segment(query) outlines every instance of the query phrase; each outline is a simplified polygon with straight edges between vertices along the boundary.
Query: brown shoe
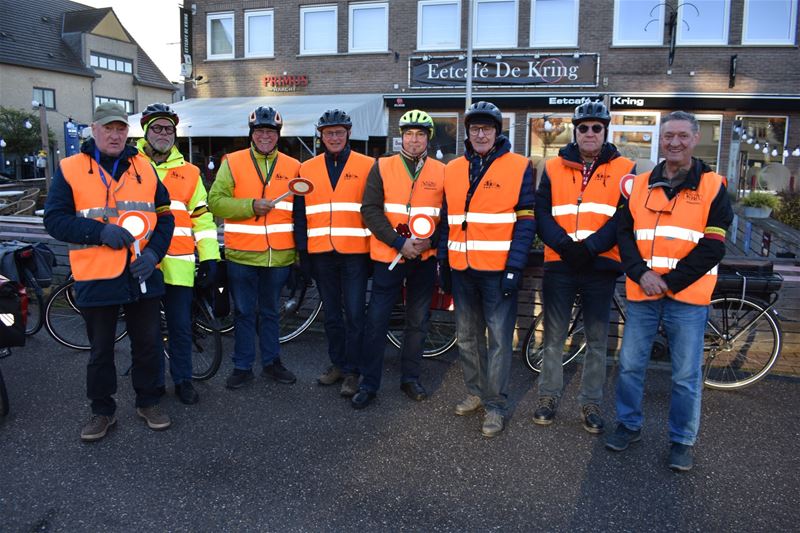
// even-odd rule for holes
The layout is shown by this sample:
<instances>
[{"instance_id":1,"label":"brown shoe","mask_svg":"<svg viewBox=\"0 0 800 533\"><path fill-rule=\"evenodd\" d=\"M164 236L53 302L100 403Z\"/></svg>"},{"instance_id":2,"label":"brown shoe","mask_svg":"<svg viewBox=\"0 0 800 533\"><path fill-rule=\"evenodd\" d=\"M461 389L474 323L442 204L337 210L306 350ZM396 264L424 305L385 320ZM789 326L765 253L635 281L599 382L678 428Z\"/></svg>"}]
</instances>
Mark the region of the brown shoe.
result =
<instances>
[{"instance_id":1,"label":"brown shoe","mask_svg":"<svg viewBox=\"0 0 800 533\"><path fill-rule=\"evenodd\" d=\"M327 386L332 385L336 383L341 380L344 376L340 369L336 365L331 365L319 377L317 381L319 385Z\"/></svg>"},{"instance_id":2,"label":"brown shoe","mask_svg":"<svg viewBox=\"0 0 800 533\"><path fill-rule=\"evenodd\" d=\"M340 391L341 396L346 397L351 397L355 395L359 390L359 386L360 376L357 374L346 374L343 381Z\"/></svg>"},{"instance_id":3,"label":"brown shoe","mask_svg":"<svg viewBox=\"0 0 800 533\"><path fill-rule=\"evenodd\" d=\"M463 416L476 411L482 406L482 402L480 397L474 395L470 395L455 406L454 413L459 416Z\"/></svg>"},{"instance_id":4,"label":"brown shoe","mask_svg":"<svg viewBox=\"0 0 800 533\"><path fill-rule=\"evenodd\" d=\"M99 440L106 436L108 430L117 422L115 416L93 415L87 423L82 428L80 437L83 442L90 442Z\"/></svg>"},{"instance_id":5,"label":"brown shoe","mask_svg":"<svg viewBox=\"0 0 800 533\"><path fill-rule=\"evenodd\" d=\"M162 411L158 405L136 408L137 415L145 420L149 428L155 430L164 430L170 427L171 421L168 415Z\"/></svg>"}]
</instances>

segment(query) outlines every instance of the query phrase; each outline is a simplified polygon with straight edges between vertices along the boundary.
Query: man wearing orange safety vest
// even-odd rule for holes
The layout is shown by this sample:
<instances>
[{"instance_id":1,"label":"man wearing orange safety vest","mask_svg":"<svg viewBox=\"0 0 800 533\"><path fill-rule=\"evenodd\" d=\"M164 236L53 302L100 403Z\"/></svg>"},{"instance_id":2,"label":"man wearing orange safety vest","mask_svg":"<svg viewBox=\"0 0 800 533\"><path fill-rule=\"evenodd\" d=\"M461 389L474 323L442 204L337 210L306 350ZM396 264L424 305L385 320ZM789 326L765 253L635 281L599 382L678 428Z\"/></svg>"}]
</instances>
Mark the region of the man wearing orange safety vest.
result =
<instances>
[{"instance_id":1,"label":"man wearing orange safety vest","mask_svg":"<svg viewBox=\"0 0 800 533\"><path fill-rule=\"evenodd\" d=\"M533 174L529 159L512 152L509 139L502 134L502 113L493 103L480 101L470 106L464 116L467 137L464 156L450 162L445 169L445 204L442 211L442 227L438 254L446 277L452 267L452 291L454 297L458 345L468 397L455 406L455 415L467 415L483 407L486 411L482 427L483 436L494 437L504 430L519 284L535 234Z\"/></svg>"},{"instance_id":2,"label":"man wearing orange safety vest","mask_svg":"<svg viewBox=\"0 0 800 533\"><path fill-rule=\"evenodd\" d=\"M224 238L228 280L234 304L235 343L233 356L234 370L225 382L228 389L239 389L253 380L252 366L256 357L256 336L261 357L262 375L285 385L296 382L296 376L284 366L279 356L279 326L280 292L286 282L295 257L292 221L292 195L275 202L278 197L289 191L289 182L298 176L300 161L278 151L277 146L284 120L273 107L258 107L250 115L248 120L250 147L231 153L221 165L209 194L208 203L213 214L224 219Z\"/></svg>"},{"instance_id":3,"label":"man wearing orange safety vest","mask_svg":"<svg viewBox=\"0 0 800 533\"><path fill-rule=\"evenodd\" d=\"M46 201L44 223L47 230L54 238L69 243L70 264L75 283L76 302L85 321L91 347L86 377L87 395L91 402L92 417L80 432L82 441L95 441L103 438L115 423L117 376L114 361L114 348L119 313L122 306L131 343L132 368L131 375L137 413L153 431L167 429L171 423L169 416L160 410L157 384L162 346L160 331L160 300L164 293L163 275L156 267L166 254L174 228L169 196L149 161L132 146L127 145L128 117L121 105L105 102L95 109L91 127L93 138L82 144L80 153L61 161Z\"/></svg>"},{"instance_id":4,"label":"man wearing orange safety vest","mask_svg":"<svg viewBox=\"0 0 800 533\"><path fill-rule=\"evenodd\" d=\"M192 316L191 309L195 279L195 247L200 259L197 280L198 285L208 287L215 278L216 264L220 257L216 225L207 205L207 194L201 178L199 168L186 161L175 145L178 116L166 103L149 104L142 114L140 121L145 136L136 143L140 153L151 160L161 181L167 188L171 201L171 210L175 219L175 229L168 251L160 266L165 282L164 310L167 324L170 373L174 384L176 395L183 404L196 404L199 398L192 384ZM165 360L162 354L159 386L164 387Z\"/></svg>"},{"instance_id":5,"label":"man wearing orange safety vest","mask_svg":"<svg viewBox=\"0 0 800 533\"><path fill-rule=\"evenodd\" d=\"M616 395L617 427L606 443L606 447L614 451L622 451L642 437L644 380L654 338L661 322L668 338L672 372L672 385L669 415L669 437L671 444L667 465L675 471L687 471L693 467L692 448L696 440L699 428L702 387L703 341L710 299L716 283L717 265L724 256L726 231L734 217L723 177L715 173L702 161L691 157L700 137L699 124L694 115L676 110L661 120L660 147L665 160L648 173L636 175L627 205L621 213L618 226L618 239L622 262L626 275L627 314L620 356Z\"/></svg>"},{"instance_id":6,"label":"man wearing orange safety vest","mask_svg":"<svg viewBox=\"0 0 800 533\"><path fill-rule=\"evenodd\" d=\"M545 426L552 424L563 387L563 353L576 297L580 294L587 347L584 355L579 400L584 430L594 434L602 433L604 425L600 409L605 381L610 307L616 281L621 271L616 243L616 225L618 209L624 199L620 186L625 175L633 179L634 163L621 156L614 145L607 142L610 113L602 102L588 101L576 107L572 120L574 141L560 150L558 156L547 161L536 195L537 231L545 245L544 272L542 283L544 322L544 338L540 376L538 380L538 406L534 414L534 423Z\"/></svg>"},{"instance_id":7,"label":"man wearing orange safety vest","mask_svg":"<svg viewBox=\"0 0 800 533\"><path fill-rule=\"evenodd\" d=\"M369 271L369 232L361 216L362 199L368 174L374 163L374 159L352 151L349 143L352 121L347 113L339 109L326 110L316 125L325 152L305 162L300 169L300 175L314 183L313 191L307 195L294 197L294 236L302 268L310 273L316 282L323 303L328 349L331 365L318 379L319 385L332 385L343 379L339 394L349 398L357 393L359 382L358 360L363 336L366 294Z\"/></svg>"},{"instance_id":8,"label":"man wearing orange safety vest","mask_svg":"<svg viewBox=\"0 0 800 533\"><path fill-rule=\"evenodd\" d=\"M381 383L386 337L392 309L400 297L405 283L405 327L401 352L401 390L412 400L421 401L427 398L427 393L420 381L421 360L430 316L430 306L436 275L436 261L432 247L437 234L416 238L405 231L419 215L430 217L431 229L438 224L443 192L444 165L428 156L429 141L434 136L434 122L427 112L411 109L400 118L399 127L402 137L402 153L378 160L369 172L361 210L364 222L371 232L370 251L374 270L366 321L360 367L362 378L358 392L351 400L354 409L364 408L374 400ZM399 254L399 262L390 269Z\"/></svg>"}]
</instances>

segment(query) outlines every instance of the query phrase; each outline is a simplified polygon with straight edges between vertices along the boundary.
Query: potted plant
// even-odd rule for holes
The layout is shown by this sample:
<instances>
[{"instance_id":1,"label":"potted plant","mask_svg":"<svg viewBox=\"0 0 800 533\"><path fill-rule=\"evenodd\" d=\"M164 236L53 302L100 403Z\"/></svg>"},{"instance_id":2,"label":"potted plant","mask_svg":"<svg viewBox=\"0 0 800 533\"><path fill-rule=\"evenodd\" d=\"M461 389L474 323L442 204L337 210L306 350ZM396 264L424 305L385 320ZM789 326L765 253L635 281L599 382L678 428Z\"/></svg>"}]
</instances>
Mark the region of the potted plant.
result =
<instances>
[{"instance_id":1,"label":"potted plant","mask_svg":"<svg viewBox=\"0 0 800 533\"><path fill-rule=\"evenodd\" d=\"M769 217L773 209L777 208L780 203L779 198L773 194L768 192L754 191L742 199L741 204L744 208L744 216L751 218L765 218Z\"/></svg>"}]
</instances>

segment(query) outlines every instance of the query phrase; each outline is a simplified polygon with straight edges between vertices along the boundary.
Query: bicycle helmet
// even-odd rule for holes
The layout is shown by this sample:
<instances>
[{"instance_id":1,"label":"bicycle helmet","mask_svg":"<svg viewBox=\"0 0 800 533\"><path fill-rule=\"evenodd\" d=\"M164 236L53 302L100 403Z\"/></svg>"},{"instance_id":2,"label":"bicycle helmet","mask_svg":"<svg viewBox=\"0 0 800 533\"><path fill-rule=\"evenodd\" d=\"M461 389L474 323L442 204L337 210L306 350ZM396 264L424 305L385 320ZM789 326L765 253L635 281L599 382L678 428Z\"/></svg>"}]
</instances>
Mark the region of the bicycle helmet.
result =
<instances>
[{"instance_id":1,"label":"bicycle helmet","mask_svg":"<svg viewBox=\"0 0 800 533\"><path fill-rule=\"evenodd\" d=\"M179 122L179 117L169 106L163 103L149 104L142 113L140 121L140 125L144 128L151 122L157 118L165 118L171 121L176 127Z\"/></svg>"},{"instance_id":2,"label":"bicycle helmet","mask_svg":"<svg viewBox=\"0 0 800 533\"><path fill-rule=\"evenodd\" d=\"M610 122L610 114L606 106L600 101L590 101L576 106L572 120L573 125L577 125L582 122L590 120L600 121L607 128Z\"/></svg>"},{"instance_id":3,"label":"bicycle helmet","mask_svg":"<svg viewBox=\"0 0 800 533\"><path fill-rule=\"evenodd\" d=\"M349 130L351 129L352 125L351 118L345 111L338 109L332 109L325 111L318 121L316 127L318 131L325 127L336 126L342 126Z\"/></svg>"},{"instance_id":4,"label":"bicycle helmet","mask_svg":"<svg viewBox=\"0 0 800 533\"><path fill-rule=\"evenodd\" d=\"M282 126L282 118L279 112L272 107L259 106L251 113L248 120L249 129L251 136L254 128L265 127L276 130L280 133Z\"/></svg>"},{"instance_id":5,"label":"bicycle helmet","mask_svg":"<svg viewBox=\"0 0 800 533\"><path fill-rule=\"evenodd\" d=\"M428 138L432 139L434 135L434 121L427 112L415 109L409 111L402 115L399 121L399 127L401 132L402 132L409 128L416 128L423 129L428 131Z\"/></svg>"},{"instance_id":6,"label":"bicycle helmet","mask_svg":"<svg viewBox=\"0 0 800 533\"><path fill-rule=\"evenodd\" d=\"M465 127L467 130L472 122L480 120L494 124L498 135L502 132L502 114L499 108L490 102L480 101L471 105L465 113L464 117Z\"/></svg>"}]
</instances>

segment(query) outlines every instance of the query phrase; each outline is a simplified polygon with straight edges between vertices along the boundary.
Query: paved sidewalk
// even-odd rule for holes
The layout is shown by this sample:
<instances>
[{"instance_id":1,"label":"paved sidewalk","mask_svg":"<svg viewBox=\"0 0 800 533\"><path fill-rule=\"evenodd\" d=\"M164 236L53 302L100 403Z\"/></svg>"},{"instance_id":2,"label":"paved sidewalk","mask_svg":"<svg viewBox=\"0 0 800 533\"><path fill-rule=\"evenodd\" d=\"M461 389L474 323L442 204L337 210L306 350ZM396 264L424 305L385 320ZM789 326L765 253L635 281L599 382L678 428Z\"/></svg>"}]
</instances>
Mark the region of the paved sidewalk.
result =
<instances>
[{"instance_id":1,"label":"paved sidewalk","mask_svg":"<svg viewBox=\"0 0 800 533\"><path fill-rule=\"evenodd\" d=\"M774 378L737 393L706 391L695 470L679 475L666 469L669 374L657 368L649 372L643 440L622 454L612 454L581 428L576 400L579 376L568 370L566 395L555 423L545 429L532 424L536 382L520 360L514 361L512 392L515 411L504 434L492 440L481 437L479 416L455 417L451 408L465 394L455 352L423 364L423 380L433 395L427 402L413 403L400 392L397 352L388 353L386 376L376 404L355 413L335 388L317 387L314 379L326 365L324 338L308 334L284 346L283 362L299 376L297 384L287 387L257 377L249 388L234 392L223 388L231 364L226 361L215 379L196 385L202 400L197 406L182 406L170 391L162 404L175 421L170 431L155 433L135 416L129 379L120 378L118 424L101 443L81 444L78 431L89 413L84 393L84 355L62 348L42 331L0 364L9 388L12 413L0 423L0 532L54 531L484 531L794 531L800 519L800 493L797 410L800 400L800 381ZM613 410L612 387L616 369L610 368L605 412ZM129 356L125 340L118 356L121 367Z\"/></svg>"}]
</instances>

